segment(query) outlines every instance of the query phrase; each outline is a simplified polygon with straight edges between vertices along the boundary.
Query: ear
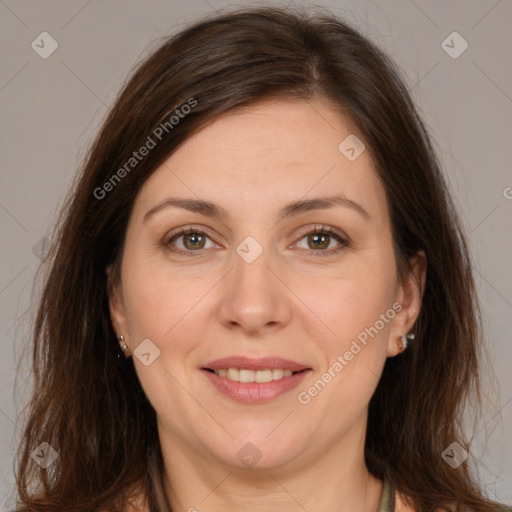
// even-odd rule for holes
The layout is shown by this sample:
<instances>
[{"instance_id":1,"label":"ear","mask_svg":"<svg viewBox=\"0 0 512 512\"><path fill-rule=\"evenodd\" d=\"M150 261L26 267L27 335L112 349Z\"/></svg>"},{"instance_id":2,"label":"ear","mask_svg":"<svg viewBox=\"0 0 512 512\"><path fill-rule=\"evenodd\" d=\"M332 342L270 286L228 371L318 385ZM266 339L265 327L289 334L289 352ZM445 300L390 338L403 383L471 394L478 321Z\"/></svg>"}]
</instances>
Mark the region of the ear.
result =
<instances>
[{"instance_id":1,"label":"ear","mask_svg":"<svg viewBox=\"0 0 512 512\"><path fill-rule=\"evenodd\" d=\"M387 356L392 358L401 352L396 341L410 331L420 313L426 280L427 260L425 252L420 249L410 260L411 269L403 278L397 289L395 297L395 302L399 303L402 308L393 319L391 323L390 336L388 341Z\"/></svg>"},{"instance_id":2,"label":"ear","mask_svg":"<svg viewBox=\"0 0 512 512\"><path fill-rule=\"evenodd\" d=\"M105 270L107 277L107 292L109 304L110 317L114 331L118 339L122 335L127 339L127 327L124 304L122 289L122 284L120 278L115 279L113 273L112 265L109 265Z\"/></svg>"}]
</instances>

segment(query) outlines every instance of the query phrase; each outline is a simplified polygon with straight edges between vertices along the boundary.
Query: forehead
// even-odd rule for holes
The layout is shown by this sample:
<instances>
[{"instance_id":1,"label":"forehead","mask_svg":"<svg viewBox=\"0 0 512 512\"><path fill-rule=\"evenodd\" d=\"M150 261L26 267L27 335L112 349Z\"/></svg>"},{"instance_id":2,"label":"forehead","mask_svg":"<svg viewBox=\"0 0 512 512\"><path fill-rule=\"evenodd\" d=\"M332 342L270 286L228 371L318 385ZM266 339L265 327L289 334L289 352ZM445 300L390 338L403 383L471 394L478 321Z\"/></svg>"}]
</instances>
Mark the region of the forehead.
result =
<instances>
[{"instance_id":1,"label":"forehead","mask_svg":"<svg viewBox=\"0 0 512 512\"><path fill-rule=\"evenodd\" d=\"M362 138L349 118L333 105L327 102L311 101L272 100L241 108L218 117L213 122L190 137L150 176L139 193L135 206L141 215L168 195L203 199L220 204L227 210L242 208L268 212L284 204L303 198L341 194L361 204L378 221L384 222L386 203L384 191L375 173L369 153L366 149L352 162L338 147L348 136Z\"/></svg>"}]
</instances>

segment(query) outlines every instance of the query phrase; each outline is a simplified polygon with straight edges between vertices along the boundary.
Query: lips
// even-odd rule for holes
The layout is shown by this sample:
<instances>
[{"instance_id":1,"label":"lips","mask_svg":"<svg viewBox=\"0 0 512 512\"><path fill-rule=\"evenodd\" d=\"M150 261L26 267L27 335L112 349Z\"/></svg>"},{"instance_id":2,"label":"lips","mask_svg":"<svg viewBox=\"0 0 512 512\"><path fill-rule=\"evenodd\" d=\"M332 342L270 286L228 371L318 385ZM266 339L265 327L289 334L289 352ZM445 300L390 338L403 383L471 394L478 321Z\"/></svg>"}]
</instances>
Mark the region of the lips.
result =
<instances>
[{"instance_id":1,"label":"lips","mask_svg":"<svg viewBox=\"0 0 512 512\"><path fill-rule=\"evenodd\" d=\"M205 376L215 388L230 399L247 404L252 404L269 401L296 388L311 369L301 363L276 357L270 357L255 359L248 358L244 356L234 356L217 360L207 363L201 370ZM268 382L269 369L277 379ZM242 377L240 381L236 380L236 375L232 375L240 373ZM257 375L263 376L260 380ZM245 374L249 376L246 380Z\"/></svg>"},{"instance_id":2,"label":"lips","mask_svg":"<svg viewBox=\"0 0 512 512\"><path fill-rule=\"evenodd\" d=\"M293 372L298 372L311 368L297 362L276 357L269 357L254 359L243 356L233 356L215 360L204 365L202 369L207 370L219 370L232 368L254 370L252 371L271 369L269 370L277 369L290 370Z\"/></svg>"}]
</instances>

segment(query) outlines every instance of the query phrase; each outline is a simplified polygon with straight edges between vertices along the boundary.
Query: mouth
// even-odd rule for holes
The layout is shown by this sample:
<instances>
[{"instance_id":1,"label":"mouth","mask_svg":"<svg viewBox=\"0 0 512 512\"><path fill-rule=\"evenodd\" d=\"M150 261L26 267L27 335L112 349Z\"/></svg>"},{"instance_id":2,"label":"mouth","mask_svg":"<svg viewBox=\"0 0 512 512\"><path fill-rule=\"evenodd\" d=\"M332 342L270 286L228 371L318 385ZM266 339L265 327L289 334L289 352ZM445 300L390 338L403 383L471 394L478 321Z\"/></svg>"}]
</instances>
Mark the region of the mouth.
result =
<instances>
[{"instance_id":1,"label":"mouth","mask_svg":"<svg viewBox=\"0 0 512 512\"><path fill-rule=\"evenodd\" d=\"M201 370L217 391L233 400L243 403L256 403L268 401L288 392L297 386L312 369L294 361L270 357L257 359L253 359L242 356L235 356L214 361L206 364Z\"/></svg>"},{"instance_id":2,"label":"mouth","mask_svg":"<svg viewBox=\"0 0 512 512\"><path fill-rule=\"evenodd\" d=\"M208 368L203 369L233 382L250 383L267 383L280 380L302 372L308 371L308 369L304 369L299 371L293 371L288 369L278 368L258 370L231 368L227 368L215 370Z\"/></svg>"}]
</instances>

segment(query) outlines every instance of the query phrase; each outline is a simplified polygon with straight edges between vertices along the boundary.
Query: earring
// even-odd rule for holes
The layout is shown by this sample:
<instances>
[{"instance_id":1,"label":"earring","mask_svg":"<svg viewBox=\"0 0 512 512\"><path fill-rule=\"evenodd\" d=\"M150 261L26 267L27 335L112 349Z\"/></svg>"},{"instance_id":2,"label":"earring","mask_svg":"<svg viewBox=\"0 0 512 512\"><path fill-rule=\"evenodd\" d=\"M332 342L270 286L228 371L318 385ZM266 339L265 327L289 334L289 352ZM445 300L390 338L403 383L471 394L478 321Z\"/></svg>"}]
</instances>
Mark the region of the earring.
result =
<instances>
[{"instance_id":1,"label":"earring","mask_svg":"<svg viewBox=\"0 0 512 512\"><path fill-rule=\"evenodd\" d=\"M124 341L124 337L121 335L119 338L119 340L122 345L121 349L126 359L128 358L129 352L127 353L128 348ZM118 359L120 356L120 354L118 354Z\"/></svg>"},{"instance_id":2,"label":"earring","mask_svg":"<svg viewBox=\"0 0 512 512\"><path fill-rule=\"evenodd\" d=\"M397 343L400 353L404 352L406 350L407 346L409 340L413 340L415 336L414 337L414 333L408 333L408 334L401 336L403 337L398 338Z\"/></svg>"}]
</instances>

